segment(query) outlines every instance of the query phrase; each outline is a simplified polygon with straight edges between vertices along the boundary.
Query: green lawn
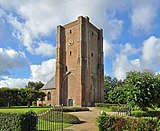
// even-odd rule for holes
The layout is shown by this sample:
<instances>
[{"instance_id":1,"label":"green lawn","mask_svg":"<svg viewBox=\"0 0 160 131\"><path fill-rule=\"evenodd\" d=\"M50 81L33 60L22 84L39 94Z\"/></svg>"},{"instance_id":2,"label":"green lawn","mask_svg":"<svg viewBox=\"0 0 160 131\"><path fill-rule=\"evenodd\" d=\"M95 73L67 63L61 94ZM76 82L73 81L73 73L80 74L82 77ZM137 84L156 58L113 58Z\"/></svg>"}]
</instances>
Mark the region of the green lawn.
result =
<instances>
[{"instance_id":1,"label":"green lawn","mask_svg":"<svg viewBox=\"0 0 160 131\"><path fill-rule=\"evenodd\" d=\"M51 130L53 131L57 129L61 129L62 125L62 123L54 122L50 122L43 120L39 120L38 125L38 131L42 131ZM73 124L69 124L63 123L63 128L65 128L70 126ZM45 123L46 123L46 124L45 125Z\"/></svg>"},{"instance_id":2,"label":"green lawn","mask_svg":"<svg viewBox=\"0 0 160 131\"><path fill-rule=\"evenodd\" d=\"M30 107L22 106L19 106L15 107L0 107L0 112L10 113L8 112L15 113L24 113L32 110L33 112L38 113L42 112L49 109L51 107ZM38 130L41 131L52 130L54 131L55 129L55 124L56 126L56 130L57 128L60 129L62 125L62 124L57 122L52 122L41 120L39 120L38 123ZM63 126L65 128L71 126L72 124L63 123ZM47 126L46 126L42 123L46 122L47 124Z\"/></svg>"},{"instance_id":3,"label":"green lawn","mask_svg":"<svg viewBox=\"0 0 160 131\"><path fill-rule=\"evenodd\" d=\"M112 112L112 109L107 107L99 107L96 109L104 110L102 111Z\"/></svg>"},{"instance_id":4,"label":"green lawn","mask_svg":"<svg viewBox=\"0 0 160 131\"><path fill-rule=\"evenodd\" d=\"M5 113L9 112L16 113L23 113L27 112L31 110L36 113L38 113L45 110L49 109L49 107L29 107L23 106L19 106L17 107L0 107L0 112L5 112Z\"/></svg>"}]
</instances>

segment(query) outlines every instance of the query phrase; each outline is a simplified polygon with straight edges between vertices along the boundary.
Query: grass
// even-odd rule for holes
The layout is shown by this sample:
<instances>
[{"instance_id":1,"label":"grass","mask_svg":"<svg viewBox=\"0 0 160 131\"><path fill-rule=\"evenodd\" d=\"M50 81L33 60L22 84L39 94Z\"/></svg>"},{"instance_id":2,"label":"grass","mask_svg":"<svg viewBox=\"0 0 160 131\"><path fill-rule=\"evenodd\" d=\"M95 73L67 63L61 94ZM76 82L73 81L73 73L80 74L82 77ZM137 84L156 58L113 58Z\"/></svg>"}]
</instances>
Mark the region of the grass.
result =
<instances>
[{"instance_id":1,"label":"grass","mask_svg":"<svg viewBox=\"0 0 160 131\"><path fill-rule=\"evenodd\" d=\"M38 125L38 131L43 131L50 130L55 131L53 130L61 129L62 125L62 123L55 122L51 122L43 120L39 120ZM65 128L73 125L71 124L63 123L63 128ZM46 126L45 124L46 122Z\"/></svg>"},{"instance_id":2,"label":"grass","mask_svg":"<svg viewBox=\"0 0 160 131\"><path fill-rule=\"evenodd\" d=\"M0 107L0 112L9 113L24 113L32 110L33 112L38 113L45 112L45 110L47 110L51 107L34 107L20 106L17 106L13 107ZM40 131L53 130L53 131L57 129L60 129L62 125L62 123L56 122L51 122L43 120L38 120L38 126L37 124L38 128L38 131ZM65 128L71 126L72 126L72 124L64 123L63 124L63 128ZM46 124L46 125L44 124L45 122Z\"/></svg>"},{"instance_id":3,"label":"grass","mask_svg":"<svg viewBox=\"0 0 160 131\"><path fill-rule=\"evenodd\" d=\"M112 112L112 109L107 107L98 107L96 108L104 111L111 112Z\"/></svg>"},{"instance_id":4,"label":"grass","mask_svg":"<svg viewBox=\"0 0 160 131\"><path fill-rule=\"evenodd\" d=\"M24 113L32 110L33 112L38 113L46 110L50 108L48 107L31 107L21 106L18 106L14 107L0 107L0 112L10 113L8 112L15 113Z\"/></svg>"}]
</instances>

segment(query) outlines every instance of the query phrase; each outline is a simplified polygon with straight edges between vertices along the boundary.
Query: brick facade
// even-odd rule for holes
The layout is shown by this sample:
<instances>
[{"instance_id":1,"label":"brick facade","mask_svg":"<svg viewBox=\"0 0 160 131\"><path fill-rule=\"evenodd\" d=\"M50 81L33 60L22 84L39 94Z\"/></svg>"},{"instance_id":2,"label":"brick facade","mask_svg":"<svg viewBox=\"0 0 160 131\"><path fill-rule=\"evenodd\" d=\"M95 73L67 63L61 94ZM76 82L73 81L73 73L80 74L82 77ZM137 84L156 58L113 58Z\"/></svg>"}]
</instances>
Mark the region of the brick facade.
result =
<instances>
[{"instance_id":1,"label":"brick facade","mask_svg":"<svg viewBox=\"0 0 160 131\"><path fill-rule=\"evenodd\" d=\"M57 26L57 37L56 60L56 89L54 89L54 100L52 100L52 103L61 104L68 106L92 106L96 103L103 102L104 100L104 75L103 52L103 33L102 29L98 29L90 22L88 17L84 17L80 16L77 20L63 26Z\"/></svg>"}]
</instances>

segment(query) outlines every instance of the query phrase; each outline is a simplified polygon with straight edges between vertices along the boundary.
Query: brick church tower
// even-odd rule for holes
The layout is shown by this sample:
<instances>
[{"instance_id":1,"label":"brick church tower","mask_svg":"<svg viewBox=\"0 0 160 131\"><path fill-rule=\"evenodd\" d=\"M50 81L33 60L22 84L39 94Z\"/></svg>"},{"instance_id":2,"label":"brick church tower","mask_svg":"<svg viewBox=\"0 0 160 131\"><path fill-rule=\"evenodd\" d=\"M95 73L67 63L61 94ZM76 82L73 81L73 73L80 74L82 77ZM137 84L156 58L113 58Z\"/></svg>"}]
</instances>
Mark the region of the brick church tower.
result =
<instances>
[{"instance_id":1,"label":"brick church tower","mask_svg":"<svg viewBox=\"0 0 160 131\"><path fill-rule=\"evenodd\" d=\"M94 106L94 103L104 102L104 75L103 52L103 33L102 29L98 29L90 22L88 17L84 17L80 16L77 20L63 26L57 26L57 37L56 60L56 95L57 93L56 100L56 104L62 104L66 106Z\"/></svg>"}]
</instances>

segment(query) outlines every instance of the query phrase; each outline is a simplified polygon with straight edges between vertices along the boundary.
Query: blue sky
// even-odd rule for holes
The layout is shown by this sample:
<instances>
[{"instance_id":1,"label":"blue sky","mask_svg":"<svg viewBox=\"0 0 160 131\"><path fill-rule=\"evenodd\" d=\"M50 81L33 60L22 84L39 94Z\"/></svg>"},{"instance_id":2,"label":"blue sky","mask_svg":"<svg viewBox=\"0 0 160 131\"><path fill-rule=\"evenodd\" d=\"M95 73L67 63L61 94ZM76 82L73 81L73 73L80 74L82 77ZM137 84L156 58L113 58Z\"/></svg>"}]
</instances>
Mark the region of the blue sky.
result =
<instances>
[{"instance_id":1,"label":"blue sky","mask_svg":"<svg viewBox=\"0 0 160 131\"><path fill-rule=\"evenodd\" d=\"M15 1L7 0L0 0L0 87L23 87L30 81L41 81L45 83L55 74L56 34L56 25L63 25L77 19L80 15L89 17L91 22L96 26L103 29L104 33L104 58L105 74L120 79L125 79L126 72L136 70L140 71L147 70L157 73L160 73L160 4L160 0L117 0L50 0L13 0Z\"/></svg>"}]
</instances>

